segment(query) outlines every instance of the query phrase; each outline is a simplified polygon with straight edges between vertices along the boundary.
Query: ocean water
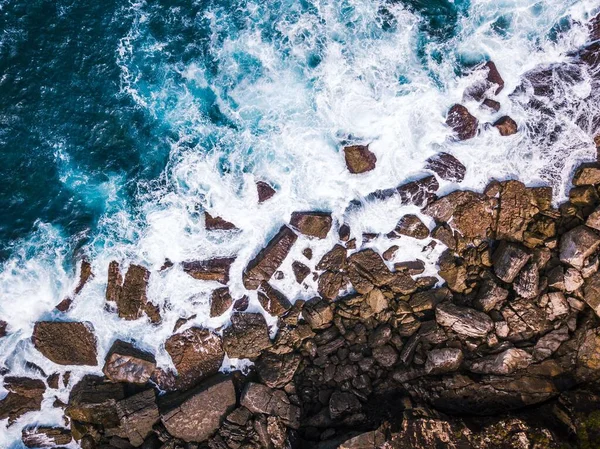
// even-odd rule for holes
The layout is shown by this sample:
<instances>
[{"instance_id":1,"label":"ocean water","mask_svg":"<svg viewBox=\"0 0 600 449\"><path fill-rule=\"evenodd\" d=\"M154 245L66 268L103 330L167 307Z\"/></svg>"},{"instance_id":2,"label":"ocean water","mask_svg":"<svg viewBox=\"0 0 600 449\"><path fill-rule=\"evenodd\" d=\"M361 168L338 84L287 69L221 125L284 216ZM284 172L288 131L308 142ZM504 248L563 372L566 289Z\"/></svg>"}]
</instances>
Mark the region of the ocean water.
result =
<instances>
[{"instance_id":1,"label":"ocean water","mask_svg":"<svg viewBox=\"0 0 600 449\"><path fill-rule=\"evenodd\" d=\"M389 232L403 214L419 212L394 200L366 201L360 209L348 209L348 203L378 189L390 188L423 175L424 160L442 150L453 154L468 167L463 184L442 183L442 193L459 188L483 189L490 179L518 178L529 185L552 185L558 202L568 191L568 180L578 162L595 159L594 125L588 121L600 105L589 72L573 65L576 76L565 77L557 70L551 80L559 98L544 105L557 112L550 117L529 105L530 90L510 95L521 83L523 75L537 67L560 66L572 61L570 54L589 40L586 22L600 10L595 0L496 1L468 0L314 0L84 1L0 0L0 319L8 322L9 335L0 340L0 367L15 375L41 376L25 364L38 364L46 373L72 371L70 387L47 391L42 411L25 415L12 427L0 422L0 447L20 448L20 429L29 423L60 424L62 413L52 407L55 395L66 402L69 389L84 373L99 373L108 347L117 338L134 340L139 347L153 351L162 367L171 364L163 345L179 317L197 316L187 324L220 329L229 318L208 318L208 300L216 284L191 279L178 266L159 272L166 259L176 262L236 255L229 288L236 297L247 293L240 282L243 268L295 210L330 210L338 224L347 222L355 235ZM463 91L483 75L470 69L486 60L494 60L506 84L499 97L501 112L476 111L482 123L510 114L520 126L519 134L502 138L492 129L467 142L455 142L444 122L448 107L463 100ZM44 359L29 343L34 322L41 319L84 320L93 324L99 343L98 367L62 368ZM125 323L103 308L109 261L141 264L152 270L148 298L162 308L163 322L156 327L144 319ZM313 282L299 287L289 274L291 264L308 245L314 249L313 265L337 240L334 231L323 242L301 237L282 268L287 277L273 283L293 300L312 297L317 289ZM348 143L369 143L378 160L375 171L352 176L346 169L341 148ZM426 243L403 238L395 261L424 258L428 274L433 274L442 246L422 251ZM90 259L94 276L64 315L53 308L77 286L79 259ZM204 210L234 223L239 231L207 232L204 227ZM278 191L272 199L259 205L254 182L267 181ZM381 237L365 245L384 250L392 244ZM262 311L252 292L250 309ZM231 360L225 365L243 366L246 362Z\"/></svg>"}]
</instances>

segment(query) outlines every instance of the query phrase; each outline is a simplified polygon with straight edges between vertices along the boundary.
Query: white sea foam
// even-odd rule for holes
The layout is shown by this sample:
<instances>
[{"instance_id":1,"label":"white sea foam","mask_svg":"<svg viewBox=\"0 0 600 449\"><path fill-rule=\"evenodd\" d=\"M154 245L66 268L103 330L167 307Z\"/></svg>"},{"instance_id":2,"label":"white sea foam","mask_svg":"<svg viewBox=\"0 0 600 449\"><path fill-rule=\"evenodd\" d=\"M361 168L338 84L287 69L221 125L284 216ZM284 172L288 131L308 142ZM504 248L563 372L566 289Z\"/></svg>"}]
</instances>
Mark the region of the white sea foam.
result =
<instances>
[{"instance_id":1,"label":"white sea foam","mask_svg":"<svg viewBox=\"0 0 600 449\"><path fill-rule=\"evenodd\" d=\"M131 97L159 126L171 128L180 137L171 143L169 163L158 182L140 187L140 208L127 208L119 197L119 177L104 185L102 194L109 205L96 233L81 251L90 258L94 275L65 315L54 310L54 306L74 291L79 275L69 270L74 242L49 225L41 224L38 233L18 248L0 272L0 319L8 321L10 336L0 340L0 364L15 374L34 375L24 362L34 362L47 373L73 371L70 387L85 373L99 374L106 352L116 338L133 340L140 348L154 352L161 367L172 366L163 346L178 318L195 316L185 327L199 325L221 331L230 317L209 318L209 295L220 284L195 280L185 274L177 262L236 255L229 285L234 298L249 294L251 311L263 311L254 293L244 290L240 276L247 263L297 210L331 210L336 226L348 222L361 247L363 233L388 234L403 214L419 212L414 206L404 206L396 199L366 202L361 208L347 209L348 203L373 191L393 187L424 174L424 160L442 150L453 154L468 167L463 184L441 182L441 193L460 188L482 189L490 179L518 178L531 185L552 184L559 200L564 198L567 179L576 163L596 157L591 128L584 131L574 124L579 116L594 112L590 79L585 75L573 86L556 83L564 92L561 112L552 120L564 130L554 142L526 130L527 124L539 119L539 112L508 96L520 83L523 74L539 66L567 62L569 53L588 39L584 25L594 11L595 2L554 0L543 2L472 0L468 15L459 19L457 36L446 42L424 44L422 59L417 53L422 19L396 2L353 0L346 1L312 0L310 9L302 9L299 2L288 0L278 10L273 1L247 2L242 28L235 29L229 10L208 7L196 20L210 23L209 52L216 66L209 70L202 60L167 64L166 44L149 35L148 22L156 11L142 1L131 5L132 29L122 40L116 54L122 73L122 94ZM487 58L494 60L507 85L499 96L503 108L496 115L478 109L473 102L464 103L485 123L507 114L516 120L522 131L512 137L501 137L493 128L466 142L454 142L444 122L448 107L463 100L463 91L482 75L477 72L456 77L459 60L479 61ZM99 342L98 367L60 367L43 358L29 343L34 321L41 319L81 320L92 323ZM120 260L123 273L130 263L141 263L151 270L148 298L162 308L163 323L153 327L146 319L123 321L103 307L109 261ZM321 242L301 236L281 269L286 275L272 284L294 300L316 296L316 284L310 275L301 286L294 281L290 264L296 259L313 268L336 241L335 230ZM422 251L431 240L419 241L405 237L393 241L381 236L365 245L381 251L396 243L400 248L390 263L418 259L426 261L426 275L436 275L436 262L444 245ZM51 407L53 393L67 401L69 387L46 393L43 411L26 415L16 426L0 429L0 447L17 440L24 423L59 424L60 413ZM378 160L375 171L354 176L347 171L340 149L345 141L369 143ZM204 227L203 209L234 223L239 231L207 232ZM257 179L271 183L278 191L273 198L259 205L255 185ZM576 23L554 42L546 38L551 29L564 16ZM384 5L399 26L384 32L377 20ZM70 173L67 163L63 177L68 188L78 188L82 174ZM494 30L494 23L503 15L509 24L503 37ZM221 119L218 123L207 115L209 101L219 108ZM222 367L247 367L247 363L228 359ZM151 57L154 76L147 80L144 66ZM315 254L309 262L300 252L310 246ZM175 265L170 269L158 271L168 257ZM434 49L445 55L440 63L433 55ZM267 316L274 332L277 320ZM309 64L317 56L321 63Z\"/></svg>"}]
</instances>

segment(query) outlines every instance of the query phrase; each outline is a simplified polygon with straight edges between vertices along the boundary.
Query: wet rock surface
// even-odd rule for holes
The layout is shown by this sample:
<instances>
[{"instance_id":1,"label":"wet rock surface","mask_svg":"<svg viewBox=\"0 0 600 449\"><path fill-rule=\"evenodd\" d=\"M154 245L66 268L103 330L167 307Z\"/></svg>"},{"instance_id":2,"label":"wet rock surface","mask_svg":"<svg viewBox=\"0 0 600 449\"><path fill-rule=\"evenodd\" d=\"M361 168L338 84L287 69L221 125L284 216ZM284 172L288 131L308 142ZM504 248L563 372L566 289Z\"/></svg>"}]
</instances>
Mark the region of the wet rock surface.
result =
<instances>
[{"instance_id":1,"label":"wet rock surface","mask_svg":"<svg viewBox=\"0 0 600 449\"><path fill-rule=\"evenodd\" d=\"M61 365L91 365L93 366L97 364L97 355L96 340L91 324L78 322L62 322L42 321L36 323L32 338L35 348L52 361Z\"/></svg>"},{"instance_id":2,"label":"wet rock surface","mask_svg":"<svg viewBox=\"0 0 600 449\"><path fill-rule=\"evenodd\" d=\"M368 145L355 145L351 146L344 147L344 154L347 167L350 173L357 174L364 173L373 170L376 165L377 159L374 153L369 150Z\"/></svg>"}]
</instances>

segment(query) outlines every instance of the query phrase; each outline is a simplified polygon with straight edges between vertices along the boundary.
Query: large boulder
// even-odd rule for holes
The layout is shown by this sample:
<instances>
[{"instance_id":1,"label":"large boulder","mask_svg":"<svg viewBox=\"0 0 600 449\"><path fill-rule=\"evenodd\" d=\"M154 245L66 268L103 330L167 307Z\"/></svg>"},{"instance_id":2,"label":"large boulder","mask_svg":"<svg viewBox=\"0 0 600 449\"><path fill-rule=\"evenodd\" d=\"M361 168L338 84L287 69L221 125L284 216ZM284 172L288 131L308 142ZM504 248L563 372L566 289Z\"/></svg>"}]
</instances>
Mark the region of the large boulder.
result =
<instances>
[{"instance_id":1,"label":"large boulder","mask_svg":"<svg viewBox=\"0 0 600 449\"><path fill-rule=\"evenodd\" d=\"M454 132L457 136L459 140L467 140L476 136L478 127L478 122L477 118L470 114L467 108L459 104L455 104L449 111L446 119L446 123Z\"/></svg>"},{"instance_id":2,"label":"large boulder","mask_svg":"<svg viewBox=\"0 0 600 449\"><path fill-rule=\"evenodd\" d=\"M425 168L434 172L442 179L452 182L462 182L466 173L466 167L457 159L449 153L441 152L427 160L427 164Z\"/></svg>"},{"instance_id":3,"label":"large boulder","mask_svg":"<svg viewBox=\"0 0 600 449\"><path fill-rule=\"evenodd\" d=\"M354 145L352 146L345 146L344 151L346 165L350 173L357 174L364 173L372 170L376 167L377 157L369 150L368 145Z\"/></svg>"},{"instance_id":4,"label":"large boulder","mask_svg":"<svg viewBox=\"0 0 600 449\"><path fill-rule=\"evenodd\" d=\"M329 327L334 318L333 307L325 301L318 297L315 297L305 303L302 312L302 316L311 327L313 329L323 329Z\"/></svg>"},{"instance_id":5,"label":"large boulder","mask_svg":"<svg viewBox=\"0 0 600 449\"><path fill-rule=\"evenodd\" d=\"M228 287L223 287L214 290L211 295L211 299L210 304L211 305L210 312L210 317L216 317L220 316L224 313L230 308L233 303L233 299L231 295Z\"/></svg>"},{"instance_id":6,"label":"large boulder","mask_svg":"<svg viewBox=\"0 0 600 449\"><path fill-rule=\"evenodd\" d=\"M332 225L332 220L331 213L323 212L293 212L291 217L290 224L293 227L303 234L311 237L315 237L319 239L324 239L327 235Z\"/></svg>"},{"instance_id":7,"label":"large boulder","mask_svg":"<svg viewBox=\"0 0 600 449\"><path fill-rule=\"evenodd\" d=\"M166 396L160 401L159 406L162 422L170 435L187 442L204 442L217 431L223 419L236 406L236 395L234 385L229 377L216 376L191 390Z\"/></svg>"},{"instance_id":8,"label":"large boulder","mask_svg":"<svg viewBox=\"0 0 600 449\"><path fill-rule=\"evenodd\" d=\"M10 425L14 421L27 412L40 410L43 397L46 387L42 380L23 377L14 377L8 376L3 379L3 386L9 393L0 401L0 420L8 419Z\"/></svg>"},{"instance_id":9,"label":"large boulder","mask_svg":"<svg viewBox=\"0 0 600 449\"><path fill-rule=\"evenodd\" d=\"M229 358L255 358L259 356L263 350L271 346L267 324L263 316L257 313L236 313L231 315L231 325L223 332L223 347Z\"/></svg>"},{"instance_id":10,"label":"large boulder","mask_svg":"<svg viewBox=\"0 0 600 449\"><path fill-rule=\"evenodd\" d=\"M425 206L437 198L435 193L439 188L439 183L435 176L426 176L426 177L400 185L392 193L398 195L403 204L413 204L419 207Z\"/></svg>"},{"instance_id":11,"label":"large boulder","mask_svg":"<svg viewBox=\"0 0 600 449\"><path fill-rule=\"evenodd\" d=\"M584 225L580 225L562 235L560 242L560 258L561 262L568 264L578 269L583 268L586 259L594 253L600 246L600 237L595 231Z\"/></svg>"},{"instance_id":12,"label":"large boulder","mask_svg":"<svg viewBox=\"0 0 600 449\"><path fill-rule=\"evenodd\" d=\"M244 285L247 289L254 290L258 288L263 281L268 282L283 261L287 256L297 239L297 235L287 226L282 226L277 234L271 240L265 248L261 250L253 260L249 262L243 275L243 281Z\"/></svg>"},{"instance_id":13,"label":"large boulder","mask_svg":"<svg viewBox=\"0 0 600 449\"><path fill-rule=\"evenodd\" d=\"M81 381L74 386L70 393L68 405L65 411L65 415L76 421L98 425L107 428L119 427L120 422L119 414L117 408L117 402L125 398L125 391L124 384L120 383L107 382L101 377L89 375L83 377Z\"/></svg>"},{"instance_id":14,"label":"large boulder","mask_svg":"<svg viewBox=\"0 0 600 449\"><path fill-rule=\"evenodd\" d=\"M157 308L148 301L146 292L149 279L150 273L147 269L139 265L131 264L126 273L124 281L122 283L119 265L116 261L112 261L109 266L106 296L107 301L115 301L118 313L120 317L126 320L134 320L139 318L145 313L153 323L159 322L161 318Z\"/></svg>"},{"instance_id":15,"label":"large boulder","mask_svg":"<svg viewBox=\"0 0 600 449\"><path fill-rule=\"evenodd\" d=\"M317 264L316 267L317 270L339 271L344 269L346 265L346 260L347 252L346 248L339 244L336 244L333 248L324 255Z\"/></svg>"},{"instance_id":16,"label":"large boulder","mask_svg":"<svg viewBox=\"0 0 600 449\"><path fill-rule=\"evenodd\" d=\"M489 316L484 313L465 307L455 305L449 302L445 302L438 305L436 309L436 321L442 326L450 328L458 334L467 337L482 338L492 331L494 327L493 323Z\"/></svg>"},{"instance_id":17,"label":"large boulder","mask_svg":"<svg viewBox=\"0 0 600 449\"><path fill-rule=\"evenodd\" d=\"M103 372L107 378L115 382L124 382L138 384L145 384L150 378L156 367L156 362L153 354L137 349L130 343L119 340L115 340L106 357Z\"/></svg>"},{"instance_id":18,"label":"large boulder","mask_svg":"<svg viewBox=\"0 0 600 449\"><path fill-rule=\"evenodd\" d=\"M42 321L35 324L32 338L35 348L39 351L47 358L55 363L62 365L87 365L94 366L98 364L97 357L96 339L93 330L91 323L76 322L62 322Z\"/></svg>"},{"instance_id":19,"label":"large boulder","mask_svg":"<svg viewBox=\"0 0 600 449\"><path fill-rule=\"evenodd\" d=\"M187 274L198 280L215 281L226 285L229 281L229 274L231 266L235 260L235 256L228 258L218 258L202 261L187 261L182 263L183 269Z\"/></svg>"}]
</instances>

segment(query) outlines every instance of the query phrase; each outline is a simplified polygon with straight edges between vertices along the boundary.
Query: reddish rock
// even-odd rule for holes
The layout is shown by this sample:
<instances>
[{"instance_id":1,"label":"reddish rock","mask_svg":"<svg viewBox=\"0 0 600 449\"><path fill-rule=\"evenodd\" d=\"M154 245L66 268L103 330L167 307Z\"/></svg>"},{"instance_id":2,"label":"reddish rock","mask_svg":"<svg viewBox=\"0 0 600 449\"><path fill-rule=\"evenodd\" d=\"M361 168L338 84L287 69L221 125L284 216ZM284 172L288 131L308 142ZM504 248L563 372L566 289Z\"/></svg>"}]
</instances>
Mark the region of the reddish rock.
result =
<instances>
[{"instance_id":1,"label":"reddish rock","mask_svg":"<svg viewBox=\"0 0 600 449\"><path fill-rule=\"evenodd\" d=\"M234 230L238 228L234 224L229 222L225 220L220 217L214 217L206 211L205 214L205 226L208 231L219 230Z\"/></svg>"},{"instance_id":2,"label":"reddish rock","mask_svg":"<svg viewBox=\"0 0 600 449\"><path fill-rule=\"evenodd\" d=\"M224 313L230 308L233 303L233 299L231 295L228 287L224 287L216 289L212 293L211 298L211 302L210 317L216 317L220 316Z\"/></svg>"},{"instance_id":3,"label":"reddish rock","mask_svg":"<svg viewBox=\"0 0 600 449\"><path fill-rule=\"evenodd\" d=\"M127 439L131 445L138 447L142 446L148 436L153 435L153 429L160 419L159 411L157 406L155 393L153 389L149 389L119 401L116 405L119 421L119 426L110 432Z\"/></svg>"},{"instance_id":4,"label":"reddish rock","mask_svg":"<svg viewBox=\"0 0 600 449\"><path fill-rule=\"evenodd\" d=\"M310 325L312 329L323 329L329 326L333 319L333 309L327 302L318 297L315 297L305 303L302 311L302 315L306 322Z\"/></svg>"},{"instance_id":5,"label":"reddish rock","mask_svg":"<svg viewBox=\"0 0 600 449\"><path fill-rule=\"evenodd\" d=\"M261 305L270 315L277 316L281 316L292 307L290 301L286 298L284 294L279 291L266 282L262 282L258 290L258 299Z\"/></svg>"},{"instance_id":6,"label":"reddish rock","mask_svg":"<svg viewBox=\"0 0 600 449\"><path fill-rule=\"evenodd\" d=\"M466 169L464 165L457 159L453 156L445 152L441 152L427 160L427 164L425 168L434 172L442 179L452 182L460 182L465 178Z\"/></svg>"},{"instance_id":7,"label":"reddish rock","mask_svg":"<svg viewBox=\"0 0 600 449\"><path fill-rule=\"evenodd\" d=\"M584 164L578 168L574 176L572 181L574 186L595 185L600 184L600 166L593 164Z\"/></svg>"},{"instance_id":8,"label":"reddish rock","mask_svg":"<svg viewBox=\"0 0 600 449\"><path fill-rule=\"evenodd\" d=\"M479 122L474 116L470 114L466 107L456 103L450 110L446 119L446 124L454 130L459 140L467 140L476 136Z\"/></svg>"},{"instance_id":9,"label":"reddish rock","mask_svg":"<svg viewBox=\"0 0 600 449\"><path fill-rule=\"evenodd\" d=\"M375 252L371 249L368 249L352 254L348 260L349 264L348 269L348 277L354 288L358 293L363 294L367 293L373 289L373 286L381 286L386 284L393 280L394 276L388 269L380 255Z\"/></svg>"},{"instance_id":10,"label":"reddish rock","mask_svg":"<svg viewBox=\"0 0 600 449\"><path fill-rule=\"evenodd\" d=\"M256 290L263 281L268 282L278 268L286 257L297 239L297 235L292 230L286 226L282 226L277 234L271 240L265 248L260 251L254 259L250 261L243 275L243 281L244 285L247 289Z\"/></svg>"},{"instance_id":11,"label":"reddish rock","mask_svg":"<svg viewBox=\"0 0 600 449\"><path fill-rule=\"evenodd\" d=\"M87 260L82 260L81 262L80 275L80 279L78 284L74 291L75 295L79 294L89 279L90 279L94 276L92 272L91 265Z\"/></svg>"},{"instance_id":12,"label":"reddish rock","mask_svg":"<svg viewBox=\"0 0 600 449\"><path fill-rule=\"evenodd\" d=\"M311 272L310 268L302 263L295 260L292 264L292 269L297 283L301 284Z\"/></svg>"},{"instance_id":13,"label":"reddish rock","mask_svg":"<svg viewBox=\"0 0 600 449\"><path fill-rule=\"evenodd\" d=\"M65 312L69 310L71 305L72 305L73 300L70 298L64 298L60 303L55 306L55 308L61 312Z\"/></svg>"},{"instance_id":14,"label":"reddish rock","mask_svg":"<svg viewBox=\"0 0 600 449\"><path fill-rule=\"evenodd\" d=\"M347 250L342 245L336 244L332 249L325 254L317 264L316 267L317 270L321 270L340 271L344 269L346 265L346 260Z\"/></svg>"},{"instance_id":15,"label":"reddish rock","mask_svg":"<svg viewBox=\"0 0 600 449\"><path fill-rule=\"evenodd\" d=\"M492 111L497 112L501 109L501 104L497 101L490 99L485 99L482 104L485 107L491 110Z\"/></svg>"},{"instance_id":16,"label":"reddish rock","mask_svg":"<svg viewBox=\"0 0 600 449\"><path fill-rule=\"evenodd\" d=\"M326 237L332 225L332 218L330 213L322 212L294 212L291 217L290 224L301 233L308 236L323 239Z\"/></svg>"},{"instance_id":17,"label":"reddish rock","mask_svg":"<svg viewBox=\"0 0 600 449\"><path fill-rule=\"evenodd\" d=\"M229 283L229 275L231 266L235 260L235 256L230 258L218 258L202 261L195 261L183 262L182 265L185 272L194 278L199 280L214 281L224 284Z\"/></svg>"},{"instance_id":18,"label":"reddish rock","mask_svg":"<svg viewBox=\"0 0 600 449\"><path fill-rule=\"evenodd\" d=\"M246 386L241 394L240 404L249 410L254 413L261 413L279 417L285 424L292 428L299 428L300 408L290 403L289 399L283 390L274 390L261 384L249 382Z\"/></svg>"},{"instance_id":19,"label":"reddish rock","mask_svg":"<svg viewBox=\"0 0 600 449\"><path fill-rule=\"evenodd\" d=\"M318 290L319 294L325 298L333 300L338 296L340 290L344 287L345 283L345 278L343 274L339 272L326 271L320 275L318 282Z\"/></svg>"},{"instance_id":20,"label":"reddish rock","mask_svg":"<svg viewBox=\"0 0 600 449\"><path fill-rule=\"evenodd\" d=\"M36 323L34 329L32 339L34 346L47 358L55 363L63 365L88 365L93 366L97 365L97 357L96 340L90 323L74 322L58 322L42 321Z\"/></svg>"},{"instance_id":21,"label":"reddish rock","mask_svg":"<svg viewBox=\"0 0 600 449\"><path fill-rule=\"evenodd\" d=\"M374 153L369 150L368 146L360 145L346 146L344 149L346 164L349 171L354 174L359 174L373 170L376 166L377 159Z\"/></svg>"},{"instance_id":22,"label":"reddish rock","mask_svg":"<svg viewBox=\"0 0 600 449\"><path fill-rule=\"evenodd\" d=\"M396 188L395 190L400 197L403 204L413 204L420 207L427 205L436 198L435 192L439 189L439 184L435 176L428 176L421 179L404 184Z\"/></svg>"},{"instance_id":23,"label":"reddish rock","mask_svg":"<svg viewBox=\"0 0 600 449\"><path fill-rule=\"evenodd\" d=\"M494 62L488 61L484 67L488 69L488 74L486 79L491 83L495 84L498 86L495 91L496 96L502 91L504 87L504 81L501 76Z\"/></svg>"},{"instance_id":24,"label":"reddish rock","mask_svg":"<svg viewBox=\"0 0 600 449\"><path fill-rule=\"evenodd\" d=\"M266 201L275 195L276 191L267 183L262 181L257 181L256 186L258 194L259 203Z\"/></svg>"},{"instance_id":25,"label":"reddish rock","mask_svg":"<svg viewBox=\"0 0 600 449\"><path fill-rule=\"evenodd\" d=\"M43 381L24 377L9 377L3 378L3 386L9 393L0 401L0 420L8 419L10 424L27 412L40 410L44 392L46 388Z\"/></svg>"},{"instance_id":26,"label":"reddish rock","mask_svg":"<svg viewBox=\"0 0 600 449\"><path fill-rule=\"evenodd\" d=\"M504 81L501 76L495 65L492 61L489 61L479 68L488 72L487 73L485 80L478 82L466 90L465 95L474 99L477 101L481 101L485 98L486 94L497 95L503 90L504 85Z\"/></svg>"},{"instance_id":27,"label":"reddish rock","mask_svg":"<svg viewBox=\"0 0 600 449\"><path fill-rule=\"evenodd\" d=\"M103 372L107 378L114 382L124 382L138 384L143 384L147 383L156 367L156 362L153 354L137 349L130 343L119 340L115 340L106 357Z\"/></svg>"},{"instance_id":28,"label":"reddish rock","mask_svg":"<svg viewBox=\"0 0 600 449\"><path fill-rule=\"evenodd\" d=\"M261 314L253 313L236 313L231 315L231 325L223 332L223 346L227 355L231 358L254 358L259 356L263 350L271 346L268 329L265 319Z\"/></svg>"},{"instance_id":29,"label":"reddish rock","mask_svg":"<svg viewBox=\"0 0 600 449\"><path fill-rule=\"evenodd\" d=\"M394 231L398 235L402 235L412 237L416 239L426 239L429 235L429 230L421 220L415 214L409 214L402 217L399 221Z\"/></svg>"},{"instance_id":30,"label":"reddish rock","mask_svg":"<svg viewBox=\"0 0 600 449\"><path fill-rule=\"evenodd\" d=\"M496 127L502 136L509 136L517 133L518 129L517 123L509 116L504 116L494 122L493 126Z\"/></svg>"}]
</instances>

